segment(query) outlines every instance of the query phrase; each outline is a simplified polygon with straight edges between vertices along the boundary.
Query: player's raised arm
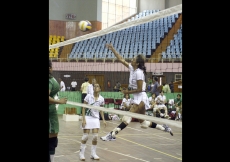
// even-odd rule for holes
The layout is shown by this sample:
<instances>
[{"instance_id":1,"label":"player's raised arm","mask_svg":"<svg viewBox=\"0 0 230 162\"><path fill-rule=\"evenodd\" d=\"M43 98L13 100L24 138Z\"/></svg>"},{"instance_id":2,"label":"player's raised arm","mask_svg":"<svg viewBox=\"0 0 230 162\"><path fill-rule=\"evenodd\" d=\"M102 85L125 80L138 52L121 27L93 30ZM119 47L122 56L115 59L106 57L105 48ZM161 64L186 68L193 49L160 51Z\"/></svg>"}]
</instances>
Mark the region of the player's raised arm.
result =
<instances>
[{"instance_id":1,"label":"player's raised arm","mask_svg":"<svg viewBox=\"0 0 230 162\"><path fill-rule=\"evenodd\" d=\"M125 61L125 60L114 48L112 44L106 44L106 47L113 52L117 59L124 65L128 68L129 67L129 63Z\"/></svg>"}]
</instances>

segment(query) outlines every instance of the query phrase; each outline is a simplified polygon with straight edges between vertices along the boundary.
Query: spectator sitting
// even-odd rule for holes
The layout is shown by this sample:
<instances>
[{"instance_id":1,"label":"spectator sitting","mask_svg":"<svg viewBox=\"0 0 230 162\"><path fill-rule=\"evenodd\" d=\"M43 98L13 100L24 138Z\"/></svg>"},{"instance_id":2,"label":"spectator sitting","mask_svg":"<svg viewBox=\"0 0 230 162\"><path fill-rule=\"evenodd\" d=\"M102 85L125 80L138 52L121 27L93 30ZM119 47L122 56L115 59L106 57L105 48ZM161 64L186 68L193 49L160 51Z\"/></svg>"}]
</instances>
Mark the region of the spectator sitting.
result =
<instances>
[{"instance_id":1,"label":"spectator sitting","mask_svg":"<svg viewBox=\"0 0 230 162\"><path fill-rule=\"evenodd\" d=\"M156 111L161 113L160 114L161 117L165 116L164 117L164 118L168 118L169 117L166 105L165 106L166 101L166 97L163 92L164 91L160 91L160 93L156 98L155 100L157 104L157 108L154 108L153 110L153 114L155 113L156 115ZM160 112L161 109L162 109L166 112L162 113Z\"/></svg>"},{"instance_id":2,"label":"spectator sitting","mask_svg":"<svg viewBox=\"0 0 230 162\"><path fill-rule=\"evenodd\" d=\"M157 105L155 101L156 96L154 92L150 98L149 96L149 102L150 108L146 110L146 112L151 111L153 114L153 109L158 107L157 106ZM156 117L156 111L155 114L152 115ZM149 116L149 113L148 114Z\"/></svg>"},{"instance_id":3,"label":"spectator sitting","mask_svg":"<svg viewBox=\"0 0 230 162\"><path fill-rule=\"evenodd\" d=\"M174 100L176 111L176 113L175 120L179 120L181 118L182 112L182 105L181 94L177 94L177 98L175 99Z\"/></svg>"},{"instance_id":4,"label":"spectator sitting","mask_svg":"<svg viewBox=\"0 0 230 162\"><path fill-rule=\"evenodd\" d=\"M131 99L129 94L125 94L121 104L121 110L129 111L128 110L130 109L131 105L130 103Z\"/></svg>"}]
</instances>

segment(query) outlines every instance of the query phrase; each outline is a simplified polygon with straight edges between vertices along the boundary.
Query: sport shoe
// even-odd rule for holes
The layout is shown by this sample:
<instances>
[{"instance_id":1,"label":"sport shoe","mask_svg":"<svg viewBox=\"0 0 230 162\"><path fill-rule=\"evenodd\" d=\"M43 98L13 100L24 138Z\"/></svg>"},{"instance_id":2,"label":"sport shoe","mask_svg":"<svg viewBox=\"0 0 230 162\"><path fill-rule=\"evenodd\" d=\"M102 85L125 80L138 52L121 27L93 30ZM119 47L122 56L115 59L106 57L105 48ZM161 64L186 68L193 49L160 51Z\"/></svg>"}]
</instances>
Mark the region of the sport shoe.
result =
<instances>
[{"instance_id":1,"label":"sport shoe","mask_svg":"<svg viewBox=\"0 0 230 162\"><path fill-rule=\"evenodd\" d=\"M179 119L178 115L175 119L175 121L178 121Z\"/></svg>"},{"instance_id":2,"label":"sport shoe","mask_svg":"<svg viewBox=\"0 0 230 162\"><path fill-rule=\"evenodd\" d=\"M171 129L171 127L170 129L167 125L163 124L162 126L164 127L166 132L169 132L173 137L173 133Z\"/></svg>"},{"instance_id":3,"label":"sport shoe","mask_svg":"<svg viewBox=\"0 0 230 162\"><path fill-rule=\"evenodd\" d=\"M101 140L106 141L111 141L116 140L116 137L112 137L111 131L110 133L109 133L105 136L104 137L100 137Z\"/></svg>"},{"instance_id":4,"label":"sport shoe","mask_svg":"<svg viewBox=\"0 0 230 162\"><path fill-rule=\"evenodd\" d=\"M79 156L79 157L81 161L85 161L84 153L83 155L80 151Z\"/></svg>"},{"instance_id":5,"label":"sport shoe","mask_svg":"<svg viewBox=\"0 0 230 162\"><path fill-rule=\"evenodd\" d=\"M99 160L100 158L95 154L93 155L91 154L90 158L95 160Z\"/></svg>"}]
</instances>

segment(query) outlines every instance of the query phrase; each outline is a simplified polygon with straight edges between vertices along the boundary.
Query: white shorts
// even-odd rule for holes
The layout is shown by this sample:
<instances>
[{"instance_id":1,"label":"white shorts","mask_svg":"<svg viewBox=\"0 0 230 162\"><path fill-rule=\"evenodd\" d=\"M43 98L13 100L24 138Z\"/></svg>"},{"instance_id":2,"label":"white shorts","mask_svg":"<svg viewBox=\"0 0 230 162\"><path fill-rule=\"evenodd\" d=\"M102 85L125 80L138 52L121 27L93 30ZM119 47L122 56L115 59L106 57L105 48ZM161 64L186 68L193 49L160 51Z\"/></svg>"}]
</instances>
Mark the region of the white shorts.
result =
<instances>
[{"instance_id":1,"label":"white shorts","mask_svg":"<svg viewBox=\"0 0 230 162\"><path fill-rule=\"evenodd\" d=\"M84 128L82 128L82 124L80 124L80 128L85 129L89 129L100 128L100 120L97 118L90 116L85 116L86 122L86 124Z\"/></svg>"},{"instance_id":2,"label":"white shorts","mask_svg":"<svg viewBox=\"0 0 230 162\"><path fill-rule=\"evenodd\" d=\"M149 100L147 95L146 92L142 92L143 97L142 100L143 101L145 105L145 109L148 110L146 109L150 109Z\"/></svg>"},{"instance_id":3,"label":"white shorts","mask_svg":"<svg viewBox=\"0 0 230 162\"><path fill-rule=\"evenodd\" d=\"M150 108L149 103L148 97L146 93L147 92L139 92L141 93L137 93L133 94L133 99L134 97L133 102L134 103L139 105L141 101L143 101L145 105L145 109L149 109Z\"/></svg>"},{"instance_id":4,"label":"white shorts","mask_svg":"<svg viewBox=\"0 0 230 162\"><path fill-rule=\"evenodd\" d=\"M143 96L141 91L140 93L134 93L133 96L133 103L137 104L138 106L142 100Z\"/></svg>"}]
</instances>

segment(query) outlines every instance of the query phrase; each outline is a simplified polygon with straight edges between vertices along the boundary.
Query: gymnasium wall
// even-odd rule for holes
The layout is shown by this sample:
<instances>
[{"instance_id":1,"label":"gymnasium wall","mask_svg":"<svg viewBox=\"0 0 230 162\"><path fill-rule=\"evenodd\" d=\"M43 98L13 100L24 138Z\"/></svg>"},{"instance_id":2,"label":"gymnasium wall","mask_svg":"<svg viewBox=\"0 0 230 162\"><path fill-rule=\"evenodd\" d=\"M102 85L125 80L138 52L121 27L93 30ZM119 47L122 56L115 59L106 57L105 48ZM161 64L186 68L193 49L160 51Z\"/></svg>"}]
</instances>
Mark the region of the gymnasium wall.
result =
<instances>
[{"instance_id":1,"label":"gymnasium wall","mask_svg":"<svg viewBox=\"0 0 230 162\"><path fill-rule=\"evenodd\" d=\"M141 12L145 10L157 10L157 9L161 10L169 8L177 5L182 4L182 0L138 0L138 12Z\"/></svg>"},{"instance_id":2,"label":"gymnasium wall","mask_svg":"<svg viewBox=\"0 0 230 162\"><path fill-rule=\"evenodd\" d=\"M145 10L157 10L157 9L161 10L165 9L165 0L139 0L138 7L138 12L141 12Z\"/></svg>"},{"instance_id":3,"label":"gymnasium wall","mask_svg":"<svg viewBox=\"0 0 230 162\"><path fill-rule=\"evenodd\" d=\"M102 1L100 0L63 0L49 0L49 34L52 35L57 35L64 36L66 40L70 39L93 32L100 30L101 30L101 19ZM78 22L82 20L89 20L92 24L92 29L89 31L85 32L81 32L78 28ZM72 20L70 20L65 17L68 13L74 14L76 15L76 19Z\"/></svg>"},{"instance_id":4,"label":"gymnasium wall","mask_svg":"<svg viewBox=\"0 0 230 162\"><path fill-rule=\"evenodd\" d=\"M70 21L65 17L67 13L71 13L76 15L76 19L72 21L78 21L86 19L86 20L95 21L101 21L101 9L102 1L100 0L49 0L49 20Z\"/></svg>"},{"instance_id":5,"label":"gymnasium wall","mask_svg":"<svg viewBox=\"0 0 230 162\"><path fill-rule=\"evenodd\" d=\"M182 4L182 0L165 0L165 9L175 6Z\"/></svg>"}]
</instances>

